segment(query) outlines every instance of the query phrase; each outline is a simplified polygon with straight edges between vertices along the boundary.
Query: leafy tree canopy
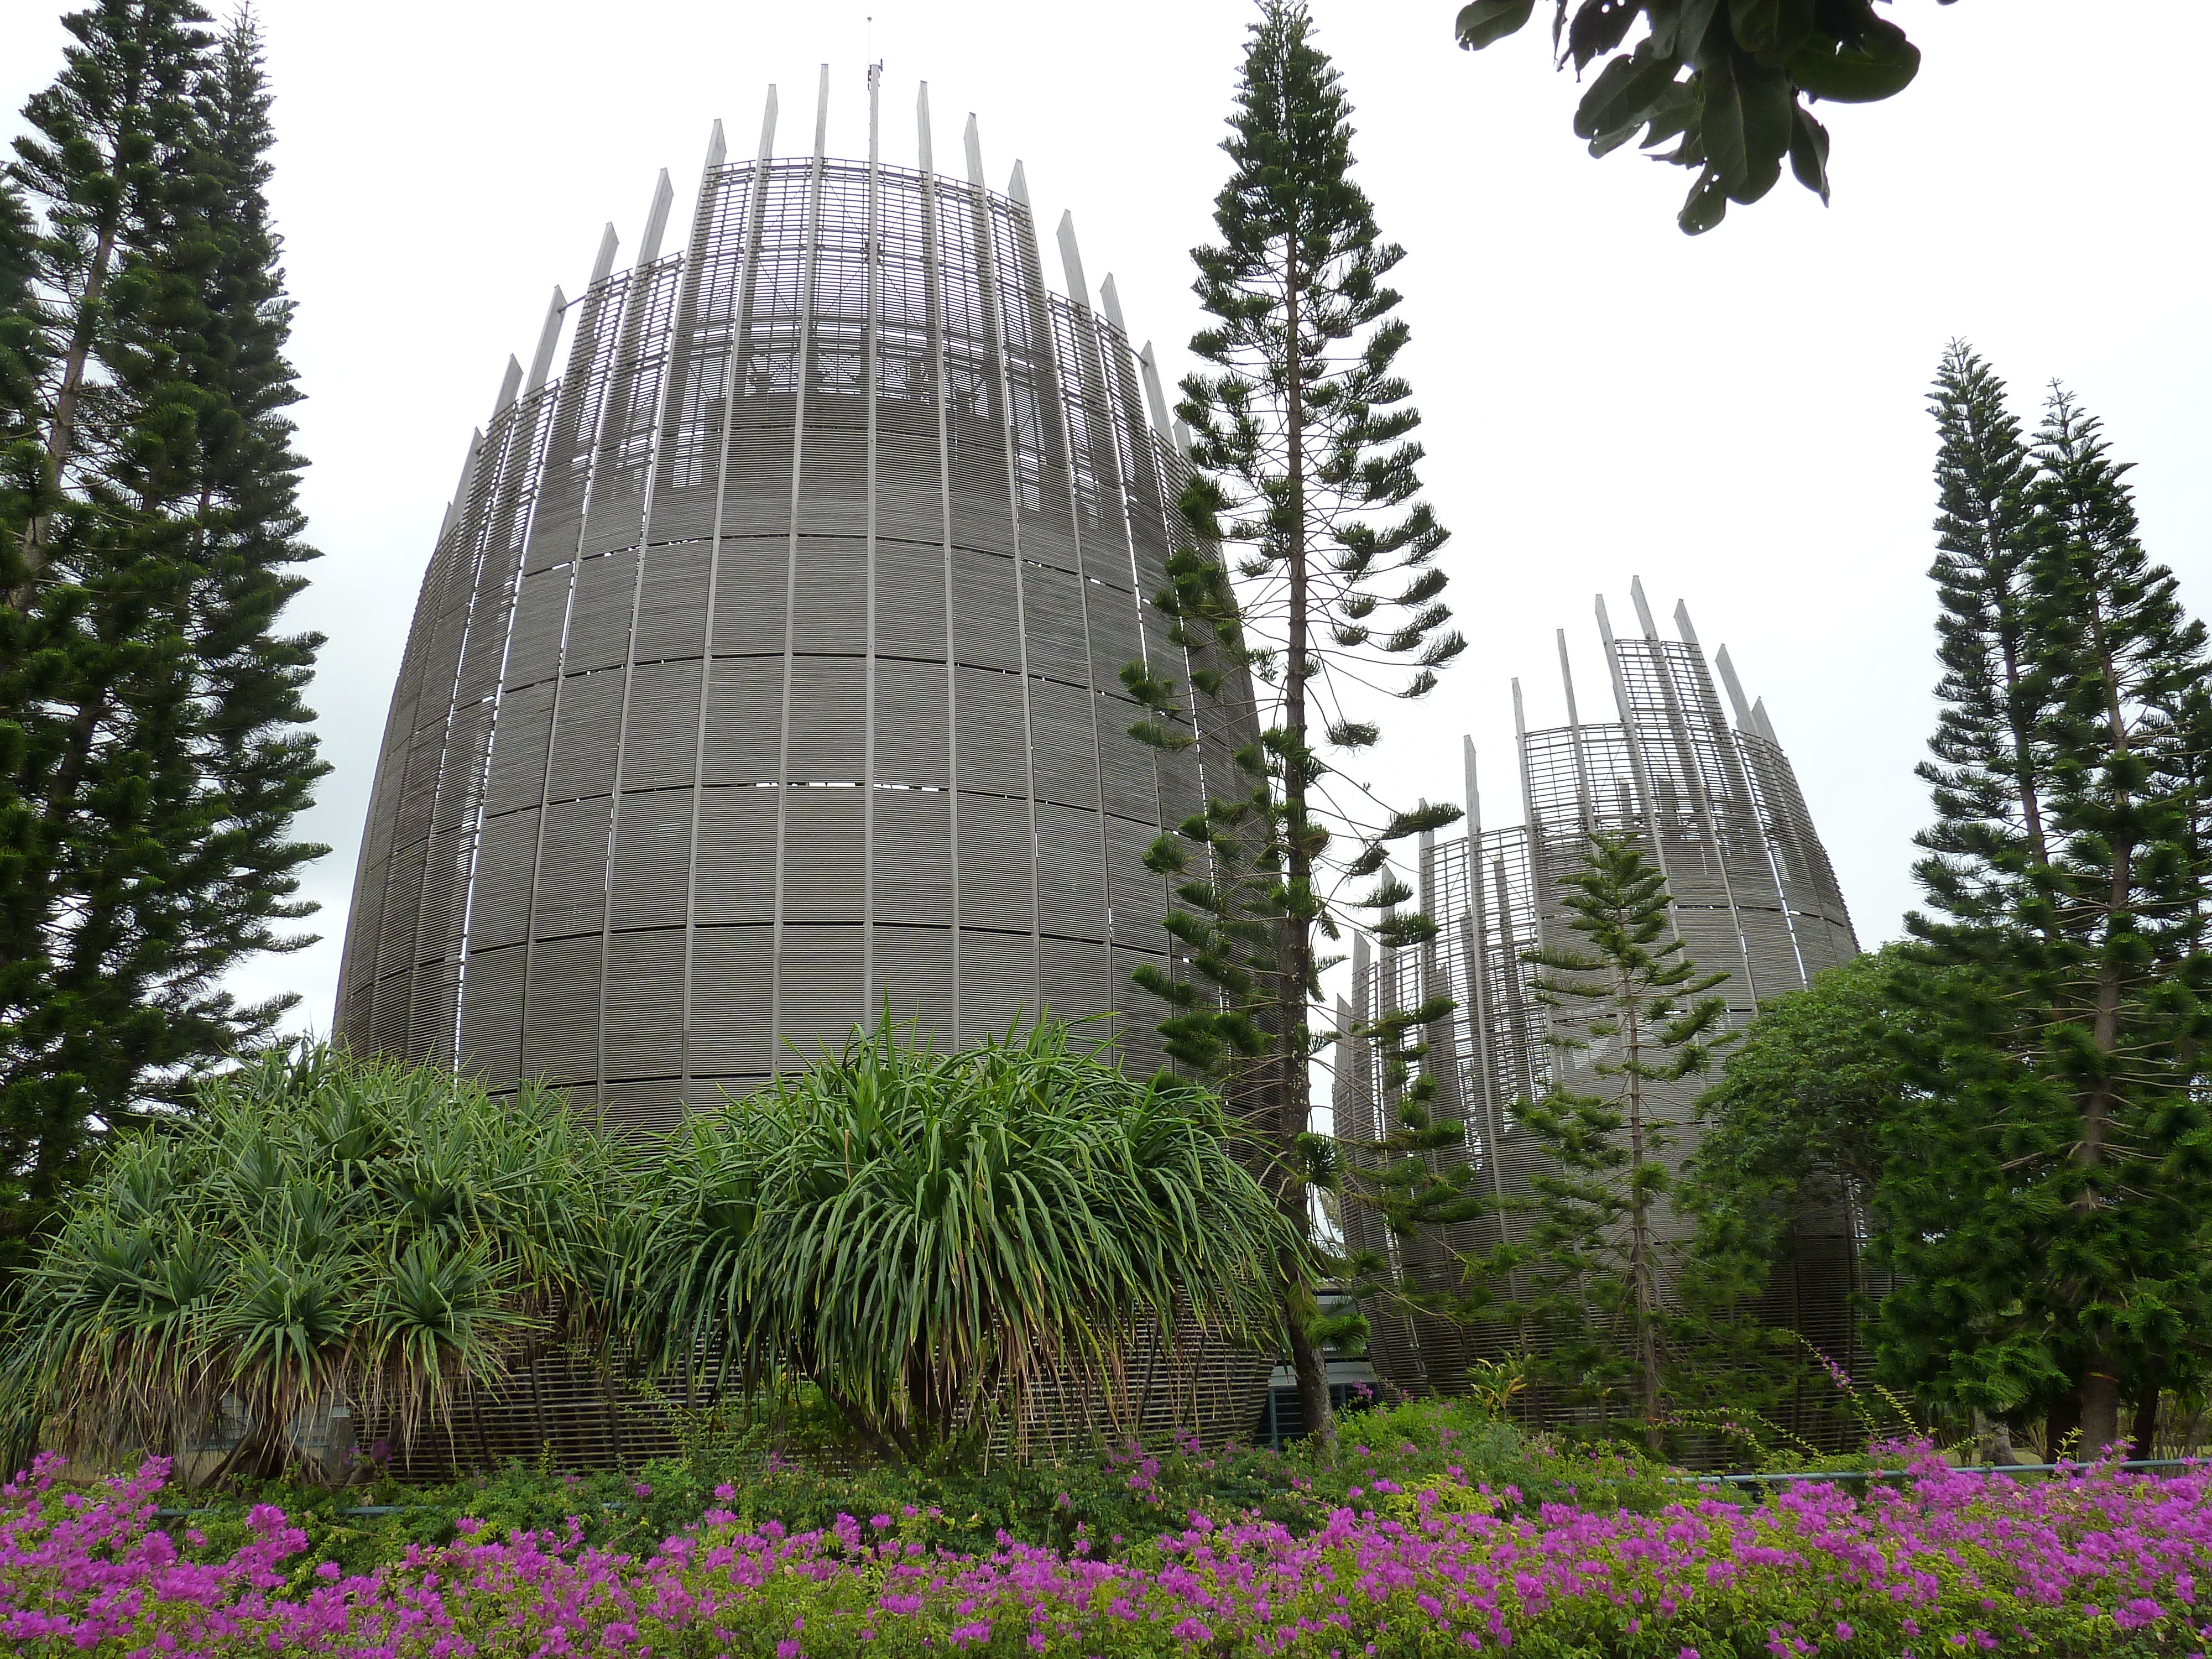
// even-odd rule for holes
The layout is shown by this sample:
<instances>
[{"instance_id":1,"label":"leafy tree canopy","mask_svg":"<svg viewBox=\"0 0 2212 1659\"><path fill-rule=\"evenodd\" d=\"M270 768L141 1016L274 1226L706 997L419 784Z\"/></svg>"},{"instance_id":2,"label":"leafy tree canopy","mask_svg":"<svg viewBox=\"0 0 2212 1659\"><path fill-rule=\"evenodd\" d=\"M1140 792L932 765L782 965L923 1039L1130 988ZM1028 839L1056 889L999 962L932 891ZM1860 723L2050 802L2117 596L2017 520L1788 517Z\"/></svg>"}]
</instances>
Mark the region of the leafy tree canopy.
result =
<instances>
[{"instance_id":1,"label":"leafy tree canopy","mask_svg":"<svg viewBox=\"0 0 2212 1659\"><path fill-rule=\"evenodd\" d=\"M1635 140L1648 152L1674 143L1656 158L1698 171L1677 221L1685 234L1698 234L1720 223L1729 203L1756 203L1776 185L1784 160L1801 185L1829 200L1829 134L1808 106L1815 101L1864 104L1902 92L1916 76L1921 56L1901 28L1880 15L1869 0L1556 0L1552 38L1559 62L1581 74L1603 58L1576 110L1572 130L1601 157ZM1457 13L1455 33L1462 48L1477 51L1519 31L1532 19L1537 0L1472 0ZM1632 46L1626 43L1640 19L1646 27Z\"/></svg>"},{"instance_id":2,"label":"leafy tree canopy","mask_svg":"<svg viewBox=\"0 0 2212 1659\"><path fill-rule=\"evenodd\" d=\"M1694 1226L1684 1258L1672 1331L1682 1358L1677 1383L1698 1417L1759 1455L1778 1440L1813 1455L1820 1447L1886 1437L1901 1425L1882 1390L1864 1397L1849 1379L1865 1353L1856 1327L1871 1310L1845 1299L1837 1275L1847 1276L1884 1198L1884 1170L1910 1137L1921 1096L1906 1084L1899 1044L1919 1016L1894 985L1901 950L1893 945L1821 972L1807 988L1764 1002L1697 1108L1705 1129L1674 1188L1674 1203ZM1822 1291L1809 1304L1802 1293L1810 1285Z\"/></svg>"},{"instance_id":3,"label":"leafy tree canopy","mask_svg":"<svg viewBox=\"0 0 2212 1659\"><path fill-rule=\"evenodd\" d=\"M1680 1185L1678 1202L1698 1218L1693 1284L1729 1298L1757 1296L1780 1252L1801 1196L1812 1182L1835 1182L1862 1202L1876 1190L1884 1164L1883 1129L1899 1115L1907 1092L1898 1047L1899 1025L1911 1016L1889 982L1899 964L1898 947L1891 946L1822 972L1808 988L1766 1002L1727 1059L1721 1079L1699 1098L1699 1114L1707 1126Z\"/></svg>"}]
</instances>

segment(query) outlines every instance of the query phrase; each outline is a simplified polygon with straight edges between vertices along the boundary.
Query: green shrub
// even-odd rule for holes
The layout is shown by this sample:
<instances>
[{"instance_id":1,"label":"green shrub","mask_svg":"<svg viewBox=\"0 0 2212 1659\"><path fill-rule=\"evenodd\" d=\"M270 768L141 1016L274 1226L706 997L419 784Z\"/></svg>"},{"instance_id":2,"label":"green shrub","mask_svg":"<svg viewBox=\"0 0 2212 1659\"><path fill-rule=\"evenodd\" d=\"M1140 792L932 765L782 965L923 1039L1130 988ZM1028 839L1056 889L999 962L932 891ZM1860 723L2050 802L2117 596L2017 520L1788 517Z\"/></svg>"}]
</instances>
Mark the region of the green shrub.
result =
<instances>
[{"instance_id":1,"label":"green shrub","mask_svg":"<svg viewBox=\"0 0 2212 1659\"><path fill-rule=\"evenodd\" d=\"M63 1449L98 1460L181 1452L199 1443L226 1405L246 1424L229 1467L263 1474L301 1467L313 1456L310 1419L337 1403L392 1422L396 1439L441 1418L465 1383L493 1378L534 1346L590 1334L611 1307L616 1223L630 1182L629 1156L568 1112L559 1097L528 1086L501 1100L436 1069L361 1060L316 1048L272 1055L202 1085L195 1109L123 1139L24 1281L6 1336L4 1377L11 1405Z\"/></svg>"},{"instance_id":2,"label":"green shrub","mask_svg":"<svg viewBox=\"0 0 2212 1659\"><path fill-rule=\"evenodd\" d=\"M1164 1074L1141 1082L1073 1046L1066 1023L1043 1019L1025 1036L939 1055L886 1020L832 1056L687 1127L657 1175L641 1342L668 1367L720 1358L729 1373L766 1383L796 1377L814 1382L866 1443L882 1454L921 1462L958 1440L979 1445L992 1412L1015 1413L1032 1382L1066 1368L1102 1381L1140 1325L1182 1322L1228 1340L1273 1346L1280 1322L1271 1289L1278 1261L1305 1249L1273 1199L1234 1158L1220 1103L1202 1088Z\"/></svg>"},{"instance_id":3,"label":"green shrub","mask_svg":"<svg viewBox=\"0 0 2212 1659\"><path fill-rule=\"evenodd\" d=\"M491 1475L415 1488L380 1476L342 1493L295 1483L265 1483L194 1516L192 1524L225 1553L247 1539L252 1504L275 1504L309 1534L309 1551L355 1573L398 1557L408 1544L444 1545L470 1520L487 1540L563 1530L574 1516L585 1544L611 1550L645 1550L719 1509L752 1526L776 1522L793 1533L832 1528L839 1516L895 1516L903 1534L959 1552L990 1552L1003 1540L1066 1550L1080 1540L1095 1558L1121 1558L1202 1516L1218 1524L1254 1517L1308 1535L1340 1509L1410 1520L1423 1494L1470 1510L1535 1514L1549 1504L1651 1514L1686 1495L1665 1470L1629 1451L1553 1445L1457 1401L1425 1401L1346 1414L1340 1455L1333 1465L1310 1443L1284 1451L1240 1446L1219 1453L1098 1444L1064 1457L994 1461L988 1468L948 1457L841 1468L769 1449L780 1442L757 1422L741 1432L696 1438L687 1456L652 1462L635 1473L570 1474L514 1463ZM389 1515L347 1514L362 1504L393 1507Z\"/></svg>"}]
</instances>

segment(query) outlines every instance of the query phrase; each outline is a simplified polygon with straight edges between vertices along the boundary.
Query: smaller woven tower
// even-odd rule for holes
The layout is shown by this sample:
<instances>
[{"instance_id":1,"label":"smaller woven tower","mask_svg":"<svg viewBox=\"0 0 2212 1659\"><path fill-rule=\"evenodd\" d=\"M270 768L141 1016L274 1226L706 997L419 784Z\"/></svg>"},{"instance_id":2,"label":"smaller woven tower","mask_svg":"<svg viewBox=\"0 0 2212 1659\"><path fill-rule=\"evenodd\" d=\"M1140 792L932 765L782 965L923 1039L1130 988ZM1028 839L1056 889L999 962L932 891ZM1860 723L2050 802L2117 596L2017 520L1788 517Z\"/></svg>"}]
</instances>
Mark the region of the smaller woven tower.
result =
<instances>
[{"instance_id":1,"label":"smaller woven tower","mask_svg":"<svg viewBox=\"0 0 2212 1659\"><path fill-rule=\"evenodd\" d=\"M1440 1114L1466 1124L1464 1144L1438 1155L1475 1164L1481 1188L1502 1204L1527 1194L1543 1156L1516 1128L1515 1103L1543 1093L1563 1059L1550 1040L1559 1015L1537 1001L1524 951L1565 944L1561 880L1580 866L1590 833L1632 836L1666 877L1686 951L1705 972L1723 972L1729 1025L1741 1030L1763 1000L1806 988L1815 975L1859 953L1835 875L1763 703L1747 702L1724 647L1708 663L1685 606L1675 607L1675 639L1662 638L1638 580L1631 586L1638 632L1616 635L1602 596L1595 611L1617 713L1609 722L1582 720L1562 629L1559 641L1566 724L1529 730L1518 680L1513 685L1523 823L1485 829L1472 740L1465 744L1467 836L1419 844L1418 901L1440 930L1420 949L1370 951L1364 938L1354 939L1353 991L1339 1019L1349 1030L1381 1012L1448 995L1456 1006L1425 1035ZM1849 1364L1854 1339L1849 1306L1858 1272L1852 1219L1840 1195L1797 1217L1793 1279L1773 1288L1764 1316L1802 1333L1820 1351ZM1466 1388L1468 1364L1504 1352L1510 1338L1377 1312L1372 1348L1377 1372L1408 1389L1455 1392ZM1413 1285L1456 1281L1455 1255L1492 1249L1516 1222L1502 1212L1409 1244L1393 1238L1374 1212L1350 1205L1344 1221L1350 1247L1380 1253ZM1339 1135L1369 1141L1392 1121L1394 1106L1371 1044L1352 1040L1339 1054L1334 1102ZM1693 1079L1657 1091L1657 1115L1674 1139L1665 1157L1678 1170L1698 1145L1693 1102L1707 1080ZM1686 1241L1692 1224L1662 1204L1658 1224L1662 1242Z\"/></svg>"}]
</instances>

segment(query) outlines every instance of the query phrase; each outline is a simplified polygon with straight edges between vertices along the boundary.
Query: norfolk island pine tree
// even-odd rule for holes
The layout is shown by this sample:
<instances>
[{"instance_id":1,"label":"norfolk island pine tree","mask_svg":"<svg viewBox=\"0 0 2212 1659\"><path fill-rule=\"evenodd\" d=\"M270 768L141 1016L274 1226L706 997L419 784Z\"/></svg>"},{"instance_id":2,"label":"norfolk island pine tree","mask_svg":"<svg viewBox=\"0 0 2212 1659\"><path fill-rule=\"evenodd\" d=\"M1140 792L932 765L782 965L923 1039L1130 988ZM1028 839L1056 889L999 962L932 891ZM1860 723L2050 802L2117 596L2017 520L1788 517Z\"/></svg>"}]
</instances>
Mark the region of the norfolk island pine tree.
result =
<instances>
[{"instance_id":1,"label":"norfolk island pine tree","mask_svg":"<svg viewBox=\"0 0 2212 1659\"><path fill-rule=\"evenodd\" d=\"M1147 860L1175 884L1168 927L1188 952L1186 975L1139 972L1138 981L1172 1006L1161 1028L1176 1062L1218 1079L1261 1141L1285 1212L1309 1227L1309 1184L1329 1177L1327 1144L1310 1133L1310 1060L1331 1034L1316 1032L1310 1013L1346 908L1376 908L1386 939L1415 945L1434 924L1393 908L1412 896L1386 869L1390 842L1457 819L1453 806L1385 810L1322 751L1356 756L1380 740L1379 725L1357 716L1363 693L1421 697L1464 644L1439 599L1447 578L1433 562L1447 535L1419 495L1418 415L1393 364L1408 334L1385 278L1403 252L1382 240L1370 203L1352 178L1351 106L1302 3L1268 0L1251 30L1227 141L1233 173L1215 202L1218 243L1195 250L1198 295L1215 321L1192 341L1206 369L1185 379L1177 413L1190 425L1194 473L1179 503L1194 544L1172 557L1159 604L1191 665L1187 686L1163 663L1130 663L1122 679L1147 711L1132 734L1158 747L1188 747L1200 724L1218 731L1244 686L1257 681L1261 708L1231 767L1208 771L1204 809L1155 842ZM1342 1331L1318 1316L1312 1285L1286 1261L1281 1291L1305 1423L1334 1438L1321 1344ZM1355 900L1346 886L1373 876L1378 885ZM1234 577L1218 554L1237 550Z\"/></svg>"},{"instance_id":2,"label":"norfolk island pine tree","mask_svg":"<svg viewBox=\"0 0 2212 1659\"><path fill-rule=\"evenodd\" d=\"M0 1160L25 1200L8 1210L9 1240L36 1225L100 1138L179 1079L265 1036L290 999L245 1008L219 986L222 970L247 951L296 947L270 924L297 914L291 871L322 849L289 840L289 823L320 771L299 696L318 639L276 635L273 618L299 583L283 567L303 558L284 404L296 398L282 346L290 321L263 194L270 136L250 21L219 48L198 8L166 0L107 0L64 20L73 38L58 79L31 100L9 176L35 210L29 288L0 326L33 337L43 367L15 452L35 454L32 489L7 494L4 674L29 694L10 699L6 740L22 755L0 810L0 943L8 961L0 1002L7 1065L0 1073Z\"/></svg>"},{"instance_id":3,"label":"norfolk island pine tree","mask_svg":"<svg viewBox=\"0 0 2212 1659\"><path fill-rule=\"evenodd\" d=\"M205 43L197 9L156 2L93 7L64 20L73 40L57 82L29 100L8 178L29 212L28 271L1 324L36 365L14 452L23 464L5 502L4 705L0 706L10 757L0 879L0 1156L14 1198L0 1221L11 1251L81 1171L89 1137L82 1070L60 1053L88 1012L61 981L55 921L95 888L122 891L131 881L128 860L107 856L131 838L137 751L111 771L100 766L100 726L132 639L126 552L137 504L104 476L101 456L142 406L123 374L104 387L107 360L124 356L137 328L113 295L170 240L159 204L164 170L190 142L191 67Z\"/></svg>"},{"instance_id":4,"label":"norfolk island pine tree","mask_svg":"<svg viewBox=\"0 0 2212 1659\"><path fill-rule=\"evenodd\" d=\"M1657 1455L1666 1442L1666 1266L1654 1211L1672 1184L1661 1154L1671 1142L1651 1090L1703 1072L1733 1035L1723 1030L1725 1000L1710 994L1728 975L1700 972L1675 931L1664 878L1631 836L1593 833L1580 868L1563 878L1562 908L1574 943L1527 952L1539 1001L1554 1012L1552 1042L1565 1055L1586 1054L1592 1086L1571 1088L1563 1066L1549 1091L1517 1108L1523 1131L1548 1160L1517 1206L1532 1213L1523 1237L1468 1261L1470 1303L1462 1314L1510 1322L1516 1329L1534 1382L1571 1403L1595 1404L1609 1416L1611 1392L1624 1382L1632 1389L1637 1420L1648 1449Z\"/></svg>"},{"instance_id":5,"label":"norfolk island pine tree","mask_svg":"<svg viewBox=\"0 0 2212 1659\"><path fill-rule=\"evenodd\" d=\"M2135 1398L2139 1433L2154 1413L2159 1389L2201 1378L2212 1292L2201 1243L2212 1164L2201 1079L2208 963L2204 950L2203 628L2183 615L2173 576L2142 553L2128 489L2094 422L2056 390L2032 448L2005 412L2003 384L1962 345L1948 353L1937 380L1945 702L1929 777L1938 813L1918 872L1936 915L1908 919L1930 968L1966 969L1974 994L1945 998L1940 1029L1906 1055L1927 1099L1914 1161L1888 1160L1881 1249L1899 1284L1882 1306L1884 1363L1939 1401L2011 1416L2043 1410L2053 1451L2072 1433L2093 1450L2118 1438L2122 1400Z\"/></svg>"}]
</instances>

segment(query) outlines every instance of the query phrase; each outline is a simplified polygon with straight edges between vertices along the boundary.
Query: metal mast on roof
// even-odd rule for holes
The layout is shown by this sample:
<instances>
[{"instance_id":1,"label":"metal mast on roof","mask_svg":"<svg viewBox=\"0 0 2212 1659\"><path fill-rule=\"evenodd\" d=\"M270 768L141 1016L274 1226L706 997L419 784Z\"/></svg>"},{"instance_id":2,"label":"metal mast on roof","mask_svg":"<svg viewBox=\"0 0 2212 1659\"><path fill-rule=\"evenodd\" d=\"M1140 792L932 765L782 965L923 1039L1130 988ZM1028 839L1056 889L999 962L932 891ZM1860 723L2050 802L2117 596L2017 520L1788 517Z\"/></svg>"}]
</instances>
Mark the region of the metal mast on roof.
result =
<instances>
[{"instance_id":1,"label":"metal mast on roof","mask_svg":"<svg viewBox=\"0 0 2212 1659\"><path fill-rule=\"evenodd\" d=\"M1729 871L1728 852L1704 771L1694 746L1669 665L1661 647L1661 637L1638 577L1632 577L1631 595L1646 641L1653 647L1650 657L1682 778L1691 794L1691 804L1702 825L1714 866L1718 874L1743 973L1748 1006L1755 1008L1759 995L1751 950Z\"/></svg>"},{"instance_id":2,"label":"metal mast on roof","mask_svg":"<svg viewBox=\"0 0 2212 1659\"><path fill-rule=\"evenodd\" d=\"M1662 878L1668 884L1669 926L1677 941L1682 938L1677 901L1663 836L1657 817L1657 802L1652 776L1645 757L1603 595L1595 596L1595 612L1637 788L1642 798L1643 815Z\"/></svg>"},{"instance_id":3,"label":"metal mast on roof","mask_svg":"<svg viewBox=\"0 0 2212 1659\"><path fill-rule=\"evenodd\" d=\"M629 622L623 665L619 724L615 746L607 845L611 865L621 847L622 814L637 665L636 643L647 558L647 542L664 425L660 417L666 382L660 378L653 395L654 413L638 509L638 550L632 578ZM624 338L632 372L641 374L647 346L644 337L647 310L659 274L656 270L673 197L671 178L665 167L659 171L634 267L630 306L625 321ZM608 1009L615 929L612 882L602 877L594 1100L603 1104L608 1097Z\"/></svg>"},{"instance_id":4,"label":"metal mast on roof","mask_svg":"<svg viewBox=\"0 0 2212 1659\"><path fill-rule=\"evenodd\" d=\"M545 385L559 339L563 315L568 302L562 289L556 284L554 289L524 388L525 397L537 392Z\"/></svg>"},{"instance_id":5,"label":"metal mast on roof","mask_svg":"<svg viewBox=\"0 0 2212 1659\"><path fill-rule=\"evenodd\" d=\"M579 499L575 534L567 550L568 582L560 636L554 648L555 668L546 739L548 762L541 775L528 897L524 921L522 981L518 1013L518 1056L530 1050L532 1036L533 993L536 989L542 890L552 796L551 753L562 729L570 628L575 588L596 498L595 482L609 400L602 396L590 410L588 431L576 434L579 453L588 458ZM578 326L575 362L585 351L587 335L595 348L609 307L617 307L614 332L619 340L627 305L629 277L615 278L612 267L621 243L612 222L606 222L597 249Z\"/></svg>"},{"instance_id":6,"label":"metal mast on roof","mask_svg":"<svg viewBox=\"0 0 2212 1659\"><path fill-rule=\"evenodd\" d=\"M1806 952L1777 857L1778 841L1777 827L1768 822L1767 810L1745 768L1743 754L1728 732L1716 731L1713 742L1731 788L1739 794L1759 849L1760 866L1765 872L1794 958L1799 986L1810 983ZM1692 652L1701 654L1701 647L1684 600L1679 600L1674 614L1679 637ZM1749 976L1750 942L1747 933L1742 940ZM1731 671L1723 667L1723 677L1724 683ZM1724 646L1718 655L1725 659Z\"/></svg>"},{"instance_id":7,"label":"metal mast on roof","mask_svg":"<svg viewBox=\"0 0 2212 1659\"><path fill-rule=\"evenodd\" d=\"M1012 374L994 216L985 178L976 118L971 111L964 135L978 253L1003 443L1016 604L1020 614L1027 615L1026 584L1022 558L1018 441L1014 417ZM1019 646L1024 766L1031 963L1033 975L1041 978L1042 921L1041 880L1037 863L1037 798L1034 713L1028 638L1024 629ZM1007 190L1026 218L1028 204L1024 173L1018 159Z\"/></svg>"},{"instance_id":8,"label":"metal mast on roof","mask_svg":"<svg viewBox=\"0 0 2212 1659\"><path fill-rule=\"evenodd\" d=\"M1565 632L1563 627L1555 631L1562 684L1565 698L1581 828L1586 836L1595 830L1596 820L1589 764L1577 702Z\"/></svg>"}]
</instances>

